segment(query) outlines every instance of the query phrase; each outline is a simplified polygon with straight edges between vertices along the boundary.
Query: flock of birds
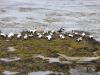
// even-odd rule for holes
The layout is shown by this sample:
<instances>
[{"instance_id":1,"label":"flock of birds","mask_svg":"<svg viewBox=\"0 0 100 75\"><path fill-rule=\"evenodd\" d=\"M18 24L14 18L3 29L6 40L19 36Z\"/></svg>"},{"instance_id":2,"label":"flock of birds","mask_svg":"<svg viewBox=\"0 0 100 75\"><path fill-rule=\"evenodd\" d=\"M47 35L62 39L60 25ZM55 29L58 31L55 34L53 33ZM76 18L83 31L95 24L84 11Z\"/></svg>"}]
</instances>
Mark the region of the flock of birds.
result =
<instances>
[{"instance_id":1,"label":"flock of birds","mask_svg":"<svg viewBox=\"0 0 100 75\"><path fill-rule=\"evenodd\" d=\"M31 30L27 30L28 33L32 33L30 34L25 33L23 36L21 32L17 34L16 34L16 38L19 39L22 37L24 37L22 38L26 40L30 37L33 37L35 33L38 38L42 38L45 34L48 34L44 37L48 39L46 40L50 40L49 41L53 39L53 35L56 33L60 33L58 34L59 36L59 38L63 39L67 38L65 37L65 33L64 32L63 34L64 30L65 29L61 28L57 31L53 30L49 31L45 31L42 33L39 32L35 29ZM75 40L79 41L82 41L83 39L83 37L87 36L86 33L84 32L80 33L78 32L72 31L72 33L68 33L68 36L72 38L75 36L78 36L77 39ZM0 37L5 38L9 38L9 39L15 36L15 34L12 32L11 31L8 35L2 32L0 33ZM89 38L92 39L93 39L93 35L88 35ZM79 36L77 35L81 35Z\"/></svg>"}]
</instances>

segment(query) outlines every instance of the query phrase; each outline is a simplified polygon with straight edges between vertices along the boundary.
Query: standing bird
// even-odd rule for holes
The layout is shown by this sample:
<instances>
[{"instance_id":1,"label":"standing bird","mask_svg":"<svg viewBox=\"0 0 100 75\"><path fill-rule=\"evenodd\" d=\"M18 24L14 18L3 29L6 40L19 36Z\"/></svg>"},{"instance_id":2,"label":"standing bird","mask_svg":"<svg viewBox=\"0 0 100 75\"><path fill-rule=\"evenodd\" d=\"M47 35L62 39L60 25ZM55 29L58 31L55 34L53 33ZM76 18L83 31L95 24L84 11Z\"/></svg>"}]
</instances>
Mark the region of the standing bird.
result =
<instances>
[{"instance_id":1,"label":"standing bird","mask_svg":"<svg viewBox=\"0 0 100 75\"><path fill-rule=\"evenodd\" d=\"M36 29L32 30L29 30L29 32L32 32L34 34L36 31Z\"/></svg>"},{"instance_id":2,"label":"standing bird","mask_svg":"<svg viewBox=\"0 0 100 75\"><path fill-rule=\"evenodd\" d=\"M24 36L25 41L26 40L28 39L28 35L26 33Z\"/></svg>"},{"instance_id":3,"label":"standing bird","mask_svg":"<svg viewBox=\"0 0 100 75\"><path fill-rule=\"evenodd\" d=\"M61 39L65 39L65 36L61 34L59 35Z\"/></svg>"},{"instance_id":4,"label":"standing bird","mask_svg":"<svg viewBox=\"0 0 100 75\"><path fill-rule=\"evenodd\" d=\"M14 36L14 33L10 32L8 35L8 38L10 38Z\"/></svg>"},{"instance_id":5,"label":"standing bird","mask_svg":"<svg viewBox=\"0 0 100 75\"><path fill-rule=\"evenodd\" d=\"M78 32L74 32L75 36L76 35L80 34Z\"/></svg>"},{"instance_id":6,"label":"standing bird","mask_svg":"<svg viewBox=\"0 0 100 75\"><path fill-rule=\"evenodd\" d=\"M82 41L82 37L81 37L77 38L78 43L80 41Z\"/></svg>"},{"instance_id":7,"label":"standing bird","mask_svg":"<svg viewBox=\"0 0 100 75\"><path fill-rule=\"evenodd\" d=\"M62 33L64 30L64 28L61 28L57 31L60 33Z\"/></svg>"},{"instance_id":8,"label":"standing bird","mask_svg":"<svg viewBox=\"0 0 100 75\"><path fill-rule=\"evenodd\" d=\"M94 39L92 38L95 36L91 35L89 37L90 39Z\"/></svg>"},{"instance_id":9,"label":"standing bird","mask_svg":"<svg viewBox=\"0 0 100 75\"><path fill-rule=\"evenodd\" d=\"M52 35L49 35L45 37L49 38L47 39L50 40L52 39Z\"/></svg>"},{"instance_id":10,"label":"standing bird","mask_svg":"<svg viewBox=\"0 0 100 75\"><path fill-rule=\"evenodd\" d=\"M37 32L38 38L42 38L42 34L38 33Z\"/></svg>"},{"instance_id":11,"label":"standing bird","mask_svg":"<svg viewBox=\"0 0 100 75\"><path fill-rule=\"evenodd\" d=\"M84 37L86 34L83 32L81 35Z\"/></svg>"},{"instance_id":12,"label":"standing bird","mask_svg":"<svg viewBox=\"0 0 100 75\"><path fill-rule=\"evenodd\" d=\"M68 34L69 37L74 37L73 34Z\"/></svg>"},{"instance_id":13,"label":"standing bird","mask_svg":"<svg viewBox=\"0 0 100 75\"><path fill-rule=\"evenodd\" d=\"M6 37L6 34L2 33L0 35L3 39L4 38Z\"/></svg>"},{"instance_id":14,"label":"standing bird","mask_svg":"<svg viewBox=\"0 0 100 75\"><path fill-rule=\"evenodd\" d=\"M21 36L21 33L18 33L17 36L18 39L21 38L22 34Z\"/></svg>"}]
</instances>

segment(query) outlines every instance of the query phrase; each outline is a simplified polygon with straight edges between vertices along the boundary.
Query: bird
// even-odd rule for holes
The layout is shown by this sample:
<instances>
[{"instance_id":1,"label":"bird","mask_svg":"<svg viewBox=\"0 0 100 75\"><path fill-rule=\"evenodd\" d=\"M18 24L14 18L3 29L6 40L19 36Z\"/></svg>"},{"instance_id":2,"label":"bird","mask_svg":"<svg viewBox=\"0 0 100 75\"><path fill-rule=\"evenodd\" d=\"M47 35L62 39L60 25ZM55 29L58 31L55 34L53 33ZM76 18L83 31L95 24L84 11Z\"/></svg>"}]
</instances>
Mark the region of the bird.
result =
<instances>
[{"instance_id":1,"label":"bird","mask_svg":"<svg viewBox=\"0 0 100 75\"><path fill-rule=\"evenodd\" d=\"M21 33L18 33L17 36L17 38L21 38L22 34L21 36Z\"/></svg>"},{"instance_id":2,"label":"bird","mask_svg":"<svg viewBox=\"0 0 100 75\"><path fill-rule=\"evenodd\" d=\"M25 41L27 38L28 40L28 35L26 33L24 36Z\"/></svg>"},{"instance_id":3,"label":"bird","mask_svg":"<svg viewBox=\"0 0 100 75\"><path fill-rule=\"evenodd\" d=\"M51 33L54 33L55 31L56 30L51 30Z\"/></svg>"},{"instance_id":4,"label":"bird","mask_svg":"<svg viewBox=\"0 0 100 75\"><path fill-rule=\"evenodd\" d=\"M32 37L34 36L31 34L27 36Z\"/></svg>"},{"instance_id":5,"label":"bird","mask_svg":"<svg viewBox=\"0 0 100 75\"><path fill-rule=\"evenodd\" d=\"M40 34L39 33L38 38L42 38L42 34Z\"/></svg>"},{"instance_id":6,"label":"bird","mask_svg":"<svg viewBox=\"0 0 100 75\"><path fill-rule=\"evenodd\" d=\"M65 39L65 36L61 34L59 35L61 39Z\"/></svg>"},{"instance_id":7,"label":"bird","mask_svg":"<svg viewBox=\"0 0 100 75\"><path fill-rule=\"evenodd\" d=\"M73 34L68 34L69 37L74 37Z\"/></svg>"},{"instance_id":8,"label":"bird","mask_svg":"<svg viewBox=\"0 0 100 75\"><path fill-rule=\"evenodd\" d=\"M37 34L38 38L42 38L42 34L38 33Z\"/></svg>"},{"instance_id":9,"label":"bird","mask_svg":"<svg viewBox=\"0 0 100 75\"><path fill-rule=\"evenodd\" d=\"M14 36L14 33L10 32L8 35L8 38L10 38Z\"/></svg>"},{"instance_id":10,"label":"bird","mask_svg":"<svg viewBox=\"0 0 100 75\"><path fill-rule=\"evenodd\" d=\"M37 34L38 35L40 35L39 31Z\"/></svg>"},{"instance_id":11,"label":"bird","mask_svg":"<svg viewBox=\"0 0 100 75\"><path fill-rule=\"evenodd\" d=\"M52 39L52 35L49 35L45 37L49 38L47 39L50 40Z\"/></svg>"},{"instance_id":12,"label":"bird","mask_svg":"<svg viewBox=\"0 0 100 75\"><path fill-rule=\"evenodd\" d=\"M43 33L44 34L48 34L50 32L48 30L44 30Z\"/></svg>"},{"instance_id":13,"label":"bird","mask_svg":"<svg viewBox=\"0 0 100 75\"><path fill-rule=\"evenodd\" d=\"M57 31L60 33L64 31L64 28L61 28Z\"/></svg>"},{"instance_id":14,"label":"bird","mask_svg":"<svg viewBox=\"0 0 100 75\"><path fill-rule=\"evenodd\" d=\"M53 35L55 31L56 30L51 30L50 35Z\"/></svg>"},{"instance_id":15,"label":"bird","mask_svg":"<svg viewBox=\"0 0 100 75\"><path fill-rule=\"evenodd\" d=\"M76 35L80 34L78 32L74 32L75 36Z\"/></svg>"},{"instance_id":16,"label":"bird","mask_svg":"<svg viewBox=\"0 0 100 75\"><path fill-rule=\"evenodd\" d=\"M32 30L29 30L29 32L32 32L34 34L36 31L36 29Z\"/></svg>"},{"instance_id":17,"label":"bird","mask_svg":"<svg viewBox=\"0 0 100 75\"><path fill-rule=\"evenodd\" d=\"M86 34L84 32L80 35L85 36Z\"/></svg>"},{"instance_id":18,"label":"bird","mask_svg":"<svg viewBox=\"0 0 100 75\"><path fill-rule=\"evenodd\" d=\"M5 33L1 33L0 36L2 37L6 37L6 34Z\"/></svg>"},{"instance_id":19,"label":"bird","mask_svg":"<svg viewBox=\"0 0 100 75\"><path fill-rule=\"evenodd\" d=\"M93 39L94 36L92 35L90 35L89 38Z\"/></svg>"},{"instance_id":20,"label":"bird","mask_svg":"<svg viewBox=\"0 0 100 75\"><path fill-rule=\"evenodd\" d=\"M77 38L78 43L80 41L82 41L82 37L81 37Z\"/></svg>"}]
</instances>

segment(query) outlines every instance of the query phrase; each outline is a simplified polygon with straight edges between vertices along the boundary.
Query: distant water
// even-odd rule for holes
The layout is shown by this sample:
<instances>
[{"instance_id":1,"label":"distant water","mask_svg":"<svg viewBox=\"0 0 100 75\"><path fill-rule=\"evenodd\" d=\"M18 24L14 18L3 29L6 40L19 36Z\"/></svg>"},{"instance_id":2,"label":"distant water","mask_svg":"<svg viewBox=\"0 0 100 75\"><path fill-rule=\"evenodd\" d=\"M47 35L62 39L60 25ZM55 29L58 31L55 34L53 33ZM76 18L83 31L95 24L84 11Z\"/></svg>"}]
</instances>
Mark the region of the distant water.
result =
<instances>
[{"instance_id":1,"label":"distant water","mask_svg":"<svg viewBox=\"0 0 100 75\"><path fill-rule=\"evenodd\" d=\"M90 32L94 35L96 39L100 41L100 0L0 0L0 29L4 31L5 32L15 31L16 33L19 30L27 28L32 28L33 26L40 29L40 30L48 27L50 29L58 29L59 27L63 27L67 30L65 31L76 30L82 30ZM8 30L6 29L9 28Z\"/></svg>"}]
</instances>

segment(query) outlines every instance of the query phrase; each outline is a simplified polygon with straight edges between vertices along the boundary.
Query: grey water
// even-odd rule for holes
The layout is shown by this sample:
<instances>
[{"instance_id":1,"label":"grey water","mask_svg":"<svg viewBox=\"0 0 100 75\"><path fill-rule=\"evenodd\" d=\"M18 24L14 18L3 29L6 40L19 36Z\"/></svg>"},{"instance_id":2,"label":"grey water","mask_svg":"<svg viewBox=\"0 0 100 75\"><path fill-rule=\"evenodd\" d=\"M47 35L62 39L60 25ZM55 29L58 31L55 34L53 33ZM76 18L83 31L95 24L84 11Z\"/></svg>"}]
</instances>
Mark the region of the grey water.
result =
<instances>
[{"instance_id":1,"label":"grey water","mask_svg":"<svg viewBox=\"0 0 100 75\"><path fill-rule=\"evenodd\" d=\"M96 39L96 40L100 41L100 0L0 0L0 29L5 32L17 32L23 29L25 29L34 27L40 29L38 30L42 30L46 28L53 29L57 29L61 27L63 27L67 30L65 31L78 30L82 30L87 31L94 35L94 36Z\"/></svg>"}]
</instances>

